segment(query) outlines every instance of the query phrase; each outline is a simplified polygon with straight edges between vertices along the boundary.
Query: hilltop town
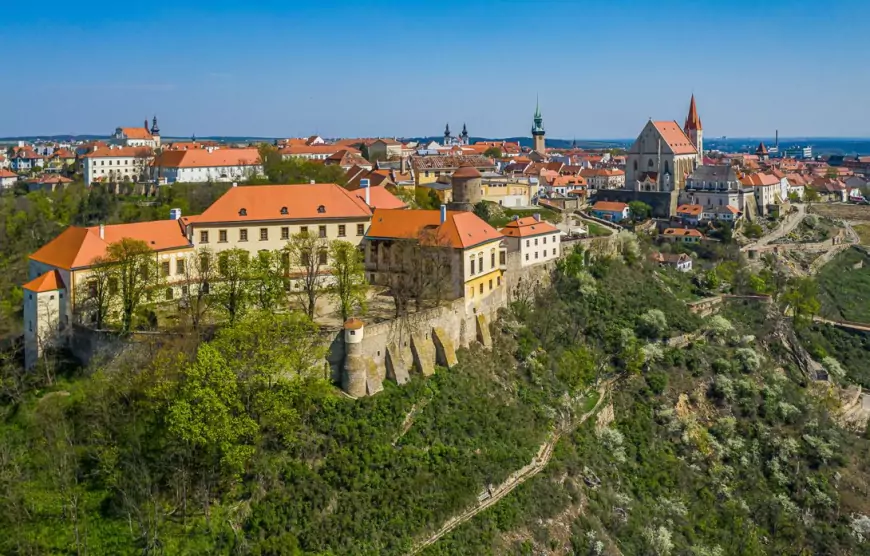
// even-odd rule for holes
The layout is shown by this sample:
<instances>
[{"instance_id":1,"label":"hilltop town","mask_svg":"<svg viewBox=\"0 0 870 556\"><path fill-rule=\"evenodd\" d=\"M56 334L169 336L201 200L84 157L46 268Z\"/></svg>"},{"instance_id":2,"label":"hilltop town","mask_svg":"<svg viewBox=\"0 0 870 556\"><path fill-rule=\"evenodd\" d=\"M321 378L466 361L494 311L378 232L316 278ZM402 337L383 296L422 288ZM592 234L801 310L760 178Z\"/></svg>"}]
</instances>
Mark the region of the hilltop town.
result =
<instances>
[{"instance_id":1,"label":"hilltop town","mask_svg":"<svg viewBox=\"0 0 870 556\"><path fill-rule=\"evenodd\" d=\"M870 156L832 156L761 142L749 153L705 149L702 105L692 95L683 114L638 122L638 136L625 150L549 147L542 105L531 114L530 141L474 140L467 126L446 125L440 140L302 137L238 143L162 137L157 117L94 141L18 143L0 154L0 335L0 401L5 420L0 429L0 498L11 509L0 518L0 551L12 553L323 554L758 554L859 553L870 539L868 460L870 313L865 297L870 281Z\"/></svg>"}]
</instances>

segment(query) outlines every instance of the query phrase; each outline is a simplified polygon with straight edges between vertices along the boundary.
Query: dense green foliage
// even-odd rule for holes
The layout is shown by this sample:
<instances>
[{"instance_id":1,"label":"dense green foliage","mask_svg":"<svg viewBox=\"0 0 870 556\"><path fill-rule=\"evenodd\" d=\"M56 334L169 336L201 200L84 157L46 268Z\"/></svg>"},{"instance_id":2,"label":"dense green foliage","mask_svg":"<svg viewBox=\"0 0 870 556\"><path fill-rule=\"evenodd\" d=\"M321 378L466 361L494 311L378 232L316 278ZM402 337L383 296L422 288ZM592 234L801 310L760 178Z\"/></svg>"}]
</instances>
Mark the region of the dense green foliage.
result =
<instances>
[{"instance_id":1,"label":"dense green foliage","mask_svg":"<svg viewBox=\"0 0 870 556\"><path fill-rule=\"evenodd\" d=\"M811 327L800 329L799 334L804 344L815 359L820 361L829 356L835 357L842 365L849 380L861 386L865 389L870 389L870 362L867 357L870 353L870 333L846 330L825 324L816 324Z\"/></svg>"},{"instance_id":2,"label":"dense green foliage","mask_svg":"<svg viewBox=\"0 0 870 556\"><path fill-rule=\"evenodd\" d=\"M277 315L251 310L207 342L185 337L169 345L142 345L94 368L74 371L52 388L5 395L0 435L1 553L183 554L402 554L453 516L477 502L480 493L529 463L555 428L565 431L547 468L518 489L426 550L426 554L537 554L549 551L582 554L858 554L868 505L868 441L833 424L824 388L807 383L772 333L781 323L775 305L748 301L728 303L719 316L694 316L677 294L691 290L690 277L648 264L635 244L626 241L621 258L594 259L579 249L559 262L552 285L535 296L518 298L492 327L494 348L461 350L459 364L399 387L389 382L377 396L352 401L334 393L322 363L324 347L312 322L300 312ZM616 381L602 404L613 407L613 421L591 419L574 428L597 399L588 389L602 378ZM837 354L844 366L860 365L860 344L850 343L851 356ZM725 281L744 275L740 267L720 269ZM823 333L832 353L848 342Z\"/></svg>"}]
</instances>

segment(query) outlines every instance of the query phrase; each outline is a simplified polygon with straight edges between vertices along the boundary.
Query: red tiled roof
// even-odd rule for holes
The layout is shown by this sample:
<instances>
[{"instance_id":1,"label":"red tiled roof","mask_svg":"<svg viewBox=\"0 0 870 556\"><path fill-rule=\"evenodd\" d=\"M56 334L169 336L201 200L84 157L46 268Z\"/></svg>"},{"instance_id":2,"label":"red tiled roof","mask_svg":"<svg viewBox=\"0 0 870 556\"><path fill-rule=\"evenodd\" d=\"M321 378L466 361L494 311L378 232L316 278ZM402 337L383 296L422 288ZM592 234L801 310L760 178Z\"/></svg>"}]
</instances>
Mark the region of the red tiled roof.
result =
<instances>
[{"instance_id":1,"label":"red tiled roof","mask_svg":"<svg viewBox=\"0 0 870 556\"><path fill-rule=\"evenodd\" d=\"M703 234L697 230L693 229L675 228L668 228L664 230L664 235L683 237L696 237L703 238Z\"/></svg>"},{"instance_id":2,"label":"red tiled roof","mask_svg":"<svg viewBox=\"0 0 870 556\"><path fill-rule=\"evenodd\" d=\"M463 162L458 170L455 171L452 175L452 177L461 178L465 178L469 179L481 177L481 173L473 166L467 162Z\"/></svg>"},{"instance_id":3,"label":"red tiled roof","mask_svg":"<svg viewBox=\"0 0 870 556\"><path fill-rule=\"evenodd\" d=\"M615 212L622 212L628 208L628 204L618 202L598 201L593 205L592 210L606 211Z\"/></svg>"},{"instance_id":4,"label":"red tiled roof","mask_svg":"<svg viewBox=\"0 0 870 556\"><path fill-rule=\"evenodd\" d=\"M187 247L189 243L179 222L174 220L157 221L127 224L110 225L104 226L104 239L100 238L100 226L85 228L71 226L30 256L30 259L67 270L89 267L95 259L105 256L108 245L126 238L144 241L153 250L157 251Z\"/></svg>"},{"instance_id":5,"label":"red tiled roof","mask_svg":"<svg viewBox=\"0 0 870 556\"><path fill-rule=\"evenodd\" d=\"M114 146L108 147L98 147L94 150L84 155L84 158L131 157L150 157L154 154L150 147L136 147Z\"/></svg>"},{"instance_id":6,"label":"red tiled roof","mask_svg":"<svg viewBox=\"0 0 870 556\"><path fill-rule=\"evenodd\" d=\"M193 168L249 166L260 164L260 155L257 148L220 148L211 150L206 149L175 150L162 152L153 162L153 166L165 168Z\"/></svg>"},{"instance_id":7,"label":"red tiled roof","mask_svg":"<svg viewBox=\"0 0 870 556\"><path fill-rule=\"evenodd\" d=\"M62 278L57 270L52 269L23 285L22 288L36 293L59 290L65 288Z\"/></svg>"},{"instance_id":8,"label":"red tiled roof","mask_svg":"<svg viewBox=\"0 0 870 556\"><path fill-rule=\"evenodd\" d=\"M760 172L754 174L746 175L740 180L743 185L750 186L770 186L779 184L781 181L771 174Z\"/></svg>"},{"instance_id":9,"label":"red tiled roof","mask_svg":"<svg viewBox=\"0 0 870 556\"><path fill-rule=\"evenodd\" d=\"M525 217L509 222L505 227L500 230L501 234L507 237L529 237L544 234L555 233L559 231L555 226L545 221L539 221L532 217Z\"/></svg>"},{"instance_id":10,"label":"red tiled roof","mask_svg":"<svg viewBox=\"0 0 870 556\"><path fill-rule=\"evenodd\" d=\"M697 150L691 141L675 121L654 121L653 124L675 155L688 154L696 154Z\"/></svg>"},{"instance_id":11,"label":"red tiled roof","mask_svg":"<svg viewBox=\"0 0 870 556\"><path fill-rule=\"evenodd\" d=\"M0 178L3 178L18 177L18 175L6 169L0 168Z\"/></svg>"},{"instance_id":12,"label":"red tiled roof","mask_svg":"<svg viewBox=\"0 0 870 556\"><path fill-rule=\"evenodd\" d=\"M149 130L143 127L134 127L130 128L121 128L121 132L125 135L127 139L133 139L144 140L153 139L153 135L151 134Z\"/></svg>"},{"instance_id":13,"label":"red tiled roof","mask_svg":"<svg viewBox=\"0 0 870 556\"><path fill-rule=\"evenodd\" d=\"M377 208L384 209L398 209L407 208L407 205L400 199L391 193L383 186L372 186L368 188L369 194L369 201L368 205L373 209ZM366 197L366 188L354 190L355 195L364 202Z\"/></svg>"},{"instance_id":14,"label":"red tiled roof","mask_svg":"<svg viewBox=\"0 0 870 556\"><path fill-rule=\"evenodd\" d=\"M271 185L232 187L198 217L197 223L276 221L281 220L327 220L341 218L368 218L372 211L353 193L335 184L299 184L297 185ZM280 214L283 207L287 207L287 214ZM240 214L244 208L245 215Z\"/></svg>"},{"instance_id":15,"label":"red tiled roof","mask_svg":"<svg viewBox=\"0 0 870 556\"><path fill-rule=\"evenodd\" d=\"M401 239L418 239L428 230L434 232L431 241L436 245L443 245L455 248L466 248L493 241L499 241L502 236L494 228L471 212L455 211L448 211L446 222L440 223L440 210L398 210L376 209L372 217L372 222L367 235L370 238Z\"/></svg>"},{"instance_id":16,"label":"red tiled roof","mask_svg":"<svg viewBox=\"0 0 870 556\"><path fill-rule=\"evenodd\" d=\"M683 214L693 216L699 216L703 212L703 208L701 205L693 204L680 205L682 206L677 207L676 211L678 215Z\"/></svg>"}]
</instances>

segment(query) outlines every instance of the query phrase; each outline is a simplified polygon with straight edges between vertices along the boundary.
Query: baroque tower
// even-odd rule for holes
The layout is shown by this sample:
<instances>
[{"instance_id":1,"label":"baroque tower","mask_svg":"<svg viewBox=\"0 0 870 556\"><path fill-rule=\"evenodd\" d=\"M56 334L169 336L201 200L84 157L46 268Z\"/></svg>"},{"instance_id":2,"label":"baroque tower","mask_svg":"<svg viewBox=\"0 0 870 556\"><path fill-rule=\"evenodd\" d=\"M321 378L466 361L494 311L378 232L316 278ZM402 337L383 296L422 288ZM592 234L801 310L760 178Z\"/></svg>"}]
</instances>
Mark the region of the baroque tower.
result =
<instances>
[{"instance_id":1,"label":"baroque tower","mask_svg":"<svg viewBox=\"0 0 870 556\"><path fill-rule=\"evenodd\" d=\"M684 132L693 143L697 151L697 166L703 165L703 130L701 120L698 115L694 95L692 95L688 114L684 126Z\"/></svg>"},{"instance_id":2,"label":"baroque tower","mask_svg":"<svg viewBox=\"0 0 870 556\"><path fill-rule=\"evenodd\" d=\"M534 117L534 124L531 131L533 138L533 150L541 154L546 153L545 140L545 130L543 126L543 120L540 111L538 102L536 102L536 109Z\"/></svg>"}]
</instances>

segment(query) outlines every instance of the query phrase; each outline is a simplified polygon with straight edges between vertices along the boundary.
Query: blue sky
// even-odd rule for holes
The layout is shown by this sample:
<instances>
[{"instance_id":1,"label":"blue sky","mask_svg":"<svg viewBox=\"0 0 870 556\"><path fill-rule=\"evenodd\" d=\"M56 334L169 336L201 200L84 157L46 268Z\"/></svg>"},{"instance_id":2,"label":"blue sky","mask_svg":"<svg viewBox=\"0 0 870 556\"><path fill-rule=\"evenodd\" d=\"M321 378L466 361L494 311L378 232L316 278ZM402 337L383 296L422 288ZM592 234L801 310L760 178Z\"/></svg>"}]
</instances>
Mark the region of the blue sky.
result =
<instances>
[{"instance_id":1,"label":"blue sky","mask_svg":"<svg viewBox=\"0 0 870 556\"><path fill-rule=\"evenodd\" d=\"M225 0L133 3L102 0L73 3L48 0L38 3L6 1L0 11L0 50L7 55L0 93L0 136L67 133L109 133L117 126L137 125L156 112L164 135L376 136L440 134L447 120L457 131L465 121L472 136L528 136L537 94L550 138L622 138L635 136L648 118L684 120L690 95L695 92L707 136L771 136L778 127L782 136L870 136L869 70L870 46L856 22L869 20L870 1L838 0L824 4L804 0L664 1L480 0L424 2L319 0L314 2Z\"/></svg>"}]
</instances>

